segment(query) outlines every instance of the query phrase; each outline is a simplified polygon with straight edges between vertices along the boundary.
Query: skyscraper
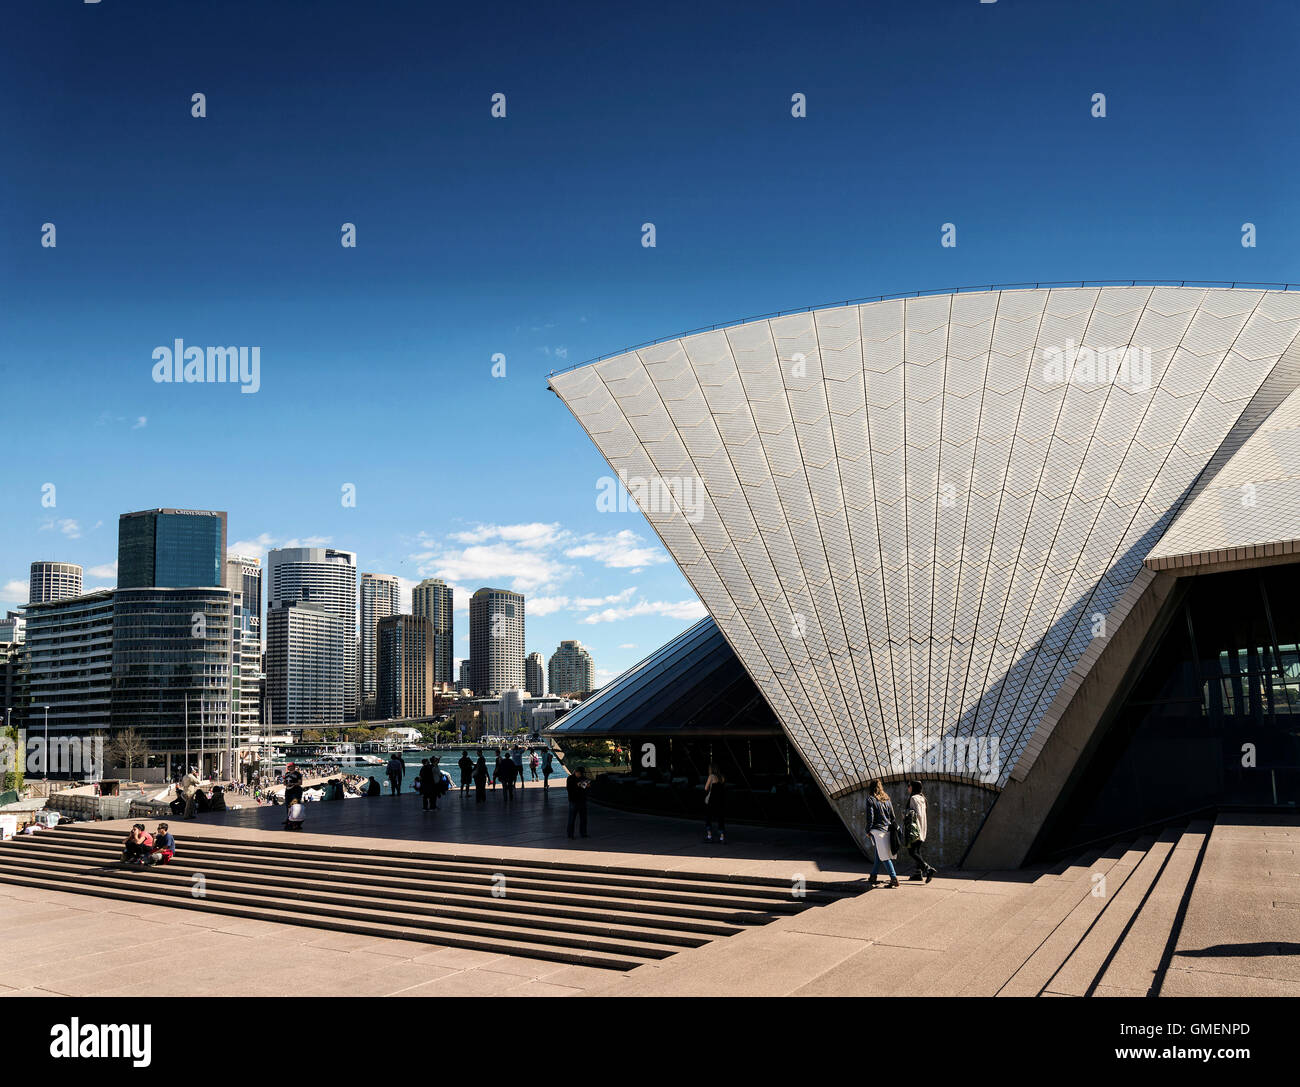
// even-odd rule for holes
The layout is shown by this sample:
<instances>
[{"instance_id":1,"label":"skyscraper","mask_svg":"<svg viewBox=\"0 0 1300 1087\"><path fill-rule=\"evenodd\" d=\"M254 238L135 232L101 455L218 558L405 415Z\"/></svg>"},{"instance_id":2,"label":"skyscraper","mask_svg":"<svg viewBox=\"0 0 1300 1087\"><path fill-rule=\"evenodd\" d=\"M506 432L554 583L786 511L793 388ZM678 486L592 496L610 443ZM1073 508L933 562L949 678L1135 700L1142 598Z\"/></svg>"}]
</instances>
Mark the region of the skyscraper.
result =
<instances>
[{"instance_id":1,"label":"skyscraper","mask_svg":"<svg viewBox=\"0 0 1300 1087\"><path fill-rule=\"evenodd\" d=\"M453 664L453 590L440 579L426 579L418 584L413 591L413 614L429 619L433 625L434 683L454 683Z\"/></svg>"},{"instance_id":2,"label":"skyscraper","mask_svg":"<svg viewBox=\"0 0 1300 1087\"><path fill-rule=\"evenodd\" d=\"M82 592L83 580L83 569L79 564L49 561L37 561L30 564L29 595L29 603L41 603L80 596Z\"/></svg>"},{"instance_id":3,"label":"skyscraper","mask_svg":"<svg viewBox=\"0 0 1300 1087\"><path fill-rule=\"evenodd\" d=\"M377 650L378 678L377 711L382 720L425 716L430 712L433 689L433 626L430 620L422 616L397 614L381 618L377 625Z\"/></svg>"},{"instance_id":4,"label":"skyscraper","mask_svg":"<svg viewBox=\"0 0 1300 1087\"><path fill-rule=\"evenodd\" d=\"M526 689L533 697L543 697L548 693L547 680L547 671L543 657L539 652L534 652L528 655L525 664Z\"/></svg>"},{"instance_id":5,"label":"skyscraper","mask_svg":"<svg viewBox=\"0 0 1300 1087\"><path fill-rule=\"evenodd\" d=\"M355 656L353 636L346 622L325 605L308 598L271 607L267 611L267 653L266 676L267 698L271 729L337 726L344 718L344 702L349 661L355 670Z\"/></svg>"},{"instance_id":6,"label":"skyscraper","mask_svg":"<svg viewBox=\"0 0 1300 1087\"><path fill-rule=\"evenodd\" d=\"M588 650L575 640L563 640L550 659L548 668L551 693L567 697L586 694L594 689L594 661Z\"/></svg>"},{"instance_id":7,"label":"skyscraper","mask_svg":"<svg viewBox=\"0 0 1300 1087\"><path fill-rule=\"evenodd\" d=\"M262 721L260 704L262 639L262 572L259 558L228 554L225 565L225 586L240 593L240 641L238 667L240 690L237 720L245 733L259 732Z\"/></svg>"},{"instance_id":8,"label":"skyscraper","mask_svg":"<svg viewBox=\"0 0 1300 1087\"><path fill-rule=\"evenodd\" d=\"M226 530L227 514L223 511L210 511L161 508L122 514L119 520L118 563L118 588L162 587L176 588L221 586L225 584Z\"/></svg>"},{"instance_id":9,"label":"skyscraper","mask_svg":"<svg viewBox=\"0 0 1300 1087\"><path fill-rule=\"evenodd\" d=\"M324 654L328 661L342 661L343 690L340 699L321 698L318 704L341 707L342 722L357 719L359 686L357 642L357 573L355 553L329 548L287 548L270 550L267 556L268 686L278 692L286 682L293 683L293 676L286 677L288 644L272 645L270 637L270 614L273 609L292 606L305 601L319 606L342 623L338 628L315 622L310 623L317 637L339 637L343 643L336 651L331 648ZM291 689L286 697L291 704L296 698ZM276 726L290 723L277 718L272 722Z\"/></svg>"},{"instance_id":10,"label":"skyscraper","mask_svg":"<svg viewBox=\"0 0 1300 1087\"><path fill-rule=\"evenodd\" d=\"M161 508L122 514L119 520L118 583L112 606L112 730L134 729L143 734L153 755L167 757L172 769L184 764L198 765L204 774L233 773L234 751L247 744L248 732L240 718L240 665L244 645L239 591L226 588L226 512Z\"/></svg>"},{"instance_id":11,"label":"skyscraper","mask_svg":"<svg viewBox=\"0 0 1300 1087\"><path fill-rule=\"evenodd\" d=\"M393 575L361 573L360 587L361 657L361 681L360 695L363 705L363 711L369 711L373 706L377 692L377 660L376 651L377 625L380 619L400 613L400 582Z\"/></svg>"},{"instance_id":12,"label":"skyscraper","mask_svg":"<svg viewBox=\"0 0 1300 1087\"><path fill-rule=\"evenodd\" d=\"M525 602L523 595L508 590L481 588L470 599L470 645L472 664L472 688L476 695L487 696L498 694L502 691L524 687Z\"/></svg>"}]
</instances>

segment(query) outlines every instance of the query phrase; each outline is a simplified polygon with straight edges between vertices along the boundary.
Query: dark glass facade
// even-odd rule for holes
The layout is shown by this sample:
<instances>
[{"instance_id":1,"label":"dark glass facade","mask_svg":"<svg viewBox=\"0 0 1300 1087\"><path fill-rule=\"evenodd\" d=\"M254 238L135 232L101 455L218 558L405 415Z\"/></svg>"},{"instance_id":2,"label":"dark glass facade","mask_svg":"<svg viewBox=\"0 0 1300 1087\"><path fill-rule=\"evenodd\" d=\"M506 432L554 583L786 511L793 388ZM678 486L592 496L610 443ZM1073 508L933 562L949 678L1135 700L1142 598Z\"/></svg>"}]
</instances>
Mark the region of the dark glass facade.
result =
<instances>
[{"instance_id":1,"label":"dark glass facade","mask_svg":"<svg viewBox=\"0 0 1300 1087\"><path fill-rule=\"evenodd\" d=\"M776 718L712 619L706 617L563 717L547 731L565 753L568 767L585 766L593 773L592 798L624 809L694 817L703 815L703 784L713 761L727 777L727 815L730 820L778 825L841 826L800 757L785 737Z\"/></svg>"},{"instance_id":2,"label":"dark glass facade","mask_svg":"<svg viewBox=\"0 0 1300 1087\"><path fill-rule=\"evenodd\" d=\"M1294 811L1300 801L1300 567L1294 564L1184 578L1167 616L1150 640L1150 656L1108 720L1044 829L1036 854L1048 857L1082 845L1217 808L1274 808Z\"/></svg>"},{"instance_id":3,"label":"dark glass facade","mask_svg":"<svg viewBox=\"0 0 1300 1087\"><path fill-rule=\"evenodd\" d=\"M152 510L121 515L119 523L118 584L120 588L161 587L175 588L220 586L224 583L223 573L226 539L226 516L224 512L206 511Z\"/></svg>"},{"instance_id":4,"label":"dark glass facade","mask_svg":"<svg viewBox=\"0 0 1300 1087\"><path fill-rule=\"evenodd\" d=\"M118 589L114 599L112 654L112 728L134 728L145 734L154 752L223 751L230 738L233 707L238 705L241 694L235 647L240 619L230 590Z\"/></svg>"}]
</instances>

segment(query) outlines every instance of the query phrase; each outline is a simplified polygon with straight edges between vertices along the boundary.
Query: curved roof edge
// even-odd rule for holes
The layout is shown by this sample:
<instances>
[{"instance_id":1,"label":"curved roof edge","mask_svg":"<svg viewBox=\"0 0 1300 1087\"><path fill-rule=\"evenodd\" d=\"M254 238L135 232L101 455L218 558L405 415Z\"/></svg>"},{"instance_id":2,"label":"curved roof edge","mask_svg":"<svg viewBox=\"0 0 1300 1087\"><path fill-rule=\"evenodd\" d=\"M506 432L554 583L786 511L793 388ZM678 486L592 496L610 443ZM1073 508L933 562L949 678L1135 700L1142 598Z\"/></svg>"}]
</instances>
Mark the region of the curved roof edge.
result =
<instances>
[{"instance_id":1,"label":"curved roof edge","mask_svg":"<svg viewBox=\"0 0 1300 1087\"><path fill-rule=\"evenodd\" d=\"M1202 281L1167 278L1140 278L1136 279L1108 279L1049 282L1032 281L976 285L889 293L769 312L688 330L638 343L567 366L550 370L547 378L648 347L707 332L739 327L753 322L785 316L877 302L933 296L1015 290L1076 289L1115 286L1149 286L1202 287L1208 289L1230 289L1287 291L1300 290L1300 284L1255 282L1238 280Z\"/></svg>"}]
</instances>

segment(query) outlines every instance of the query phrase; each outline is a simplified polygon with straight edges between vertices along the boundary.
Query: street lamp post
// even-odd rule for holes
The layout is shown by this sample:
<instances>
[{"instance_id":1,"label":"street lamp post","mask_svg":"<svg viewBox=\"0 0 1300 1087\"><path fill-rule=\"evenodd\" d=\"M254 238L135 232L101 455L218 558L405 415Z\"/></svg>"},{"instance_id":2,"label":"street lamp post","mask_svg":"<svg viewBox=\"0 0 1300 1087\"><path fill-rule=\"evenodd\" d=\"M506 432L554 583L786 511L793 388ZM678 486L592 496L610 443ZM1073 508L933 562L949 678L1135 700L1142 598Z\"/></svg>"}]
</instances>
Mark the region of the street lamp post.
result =
<instances>
[{"instance_id":1,"label":"street lamp post","mask_svg":"<svg viewBox=\"0 0 1300 1087\"><path fill-rule=\"evenodd\" d=\"M43 705L44 713L44 746L43 750L44 764L44 775L47 786L47 795L48 793L48 784L50 777L49 748L48 743L48 714L50 707L49 705Z\"/></svg>"}]
</instances>

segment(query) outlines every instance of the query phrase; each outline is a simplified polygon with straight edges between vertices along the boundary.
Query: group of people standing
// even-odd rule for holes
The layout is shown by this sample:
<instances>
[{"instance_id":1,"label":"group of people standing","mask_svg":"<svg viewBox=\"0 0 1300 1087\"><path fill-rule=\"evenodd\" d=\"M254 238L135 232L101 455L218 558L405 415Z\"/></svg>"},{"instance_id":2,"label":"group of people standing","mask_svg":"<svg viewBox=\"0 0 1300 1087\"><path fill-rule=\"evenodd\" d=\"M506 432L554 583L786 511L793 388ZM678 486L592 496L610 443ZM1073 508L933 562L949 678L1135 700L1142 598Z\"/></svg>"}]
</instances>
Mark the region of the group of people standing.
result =
<instances>
[{"instance_id":1,"label":"group of people standing","mask_svg":"<svg viewBox=\"0 0 1300 1087\"><path fill-rule=\"evenodd\" d=\"M882 864L890 876L889 889L900 885L893 861L905 845L917 868L908 880L930 882L937 870L925 859L924 848L928 829L927 804L922 783L918 780L909 781L909 799L902 827L897 821L892 802L881 781L877 779L871 782L868 791L866 815L867 827L874 849L874 860L867 890L878 886L878 877Z\"/></svg>"},{"instance_id":2,"label":"group of people standing","mask_svg":"<svg viewBox=\"0 0 1300 1087\"><path fill-rule=\"evenodd\" d=\"M495 749L495 762L490 772L482 747L476 750L476 759L470 759L468 751L463 752L458 764L461 773L460 787L463 794L473 785L476 803L486 802L486 787L501 784L503 791L503 803L513 803L516 783L522 788L525 784L525 773L530 771L533 782L541 777L544 789L549 789L549 778L554 771L553 753L549 745L538 749Z\"/></svg>"},{"instance_id":3,"label":"group of people standing","mask_svg":"<svg viewBox=\"0 0 1300 1087\"><path fill-rule=\"evenodd\" d=\"M495 749L495 764L489 769L483 748L477 749L475 759L464 751L457 764L460 770L460 788L463 794L474 786L477 802L485 802L487 788L502 785L504 803L513 803L515 786L524 787L529 772L533 781L542 780L544 790L549 788L549 778L554 772L554 756L550 746L539 748ZM424 810L437 810L437 796L447 793L452 785L451 777L439 768L439 756L424 760L415 780L417 790L422 794ZM392 796L400 795L407 765L400 753L393 753L385 769Z\"/></svg>"}]
</instances>

